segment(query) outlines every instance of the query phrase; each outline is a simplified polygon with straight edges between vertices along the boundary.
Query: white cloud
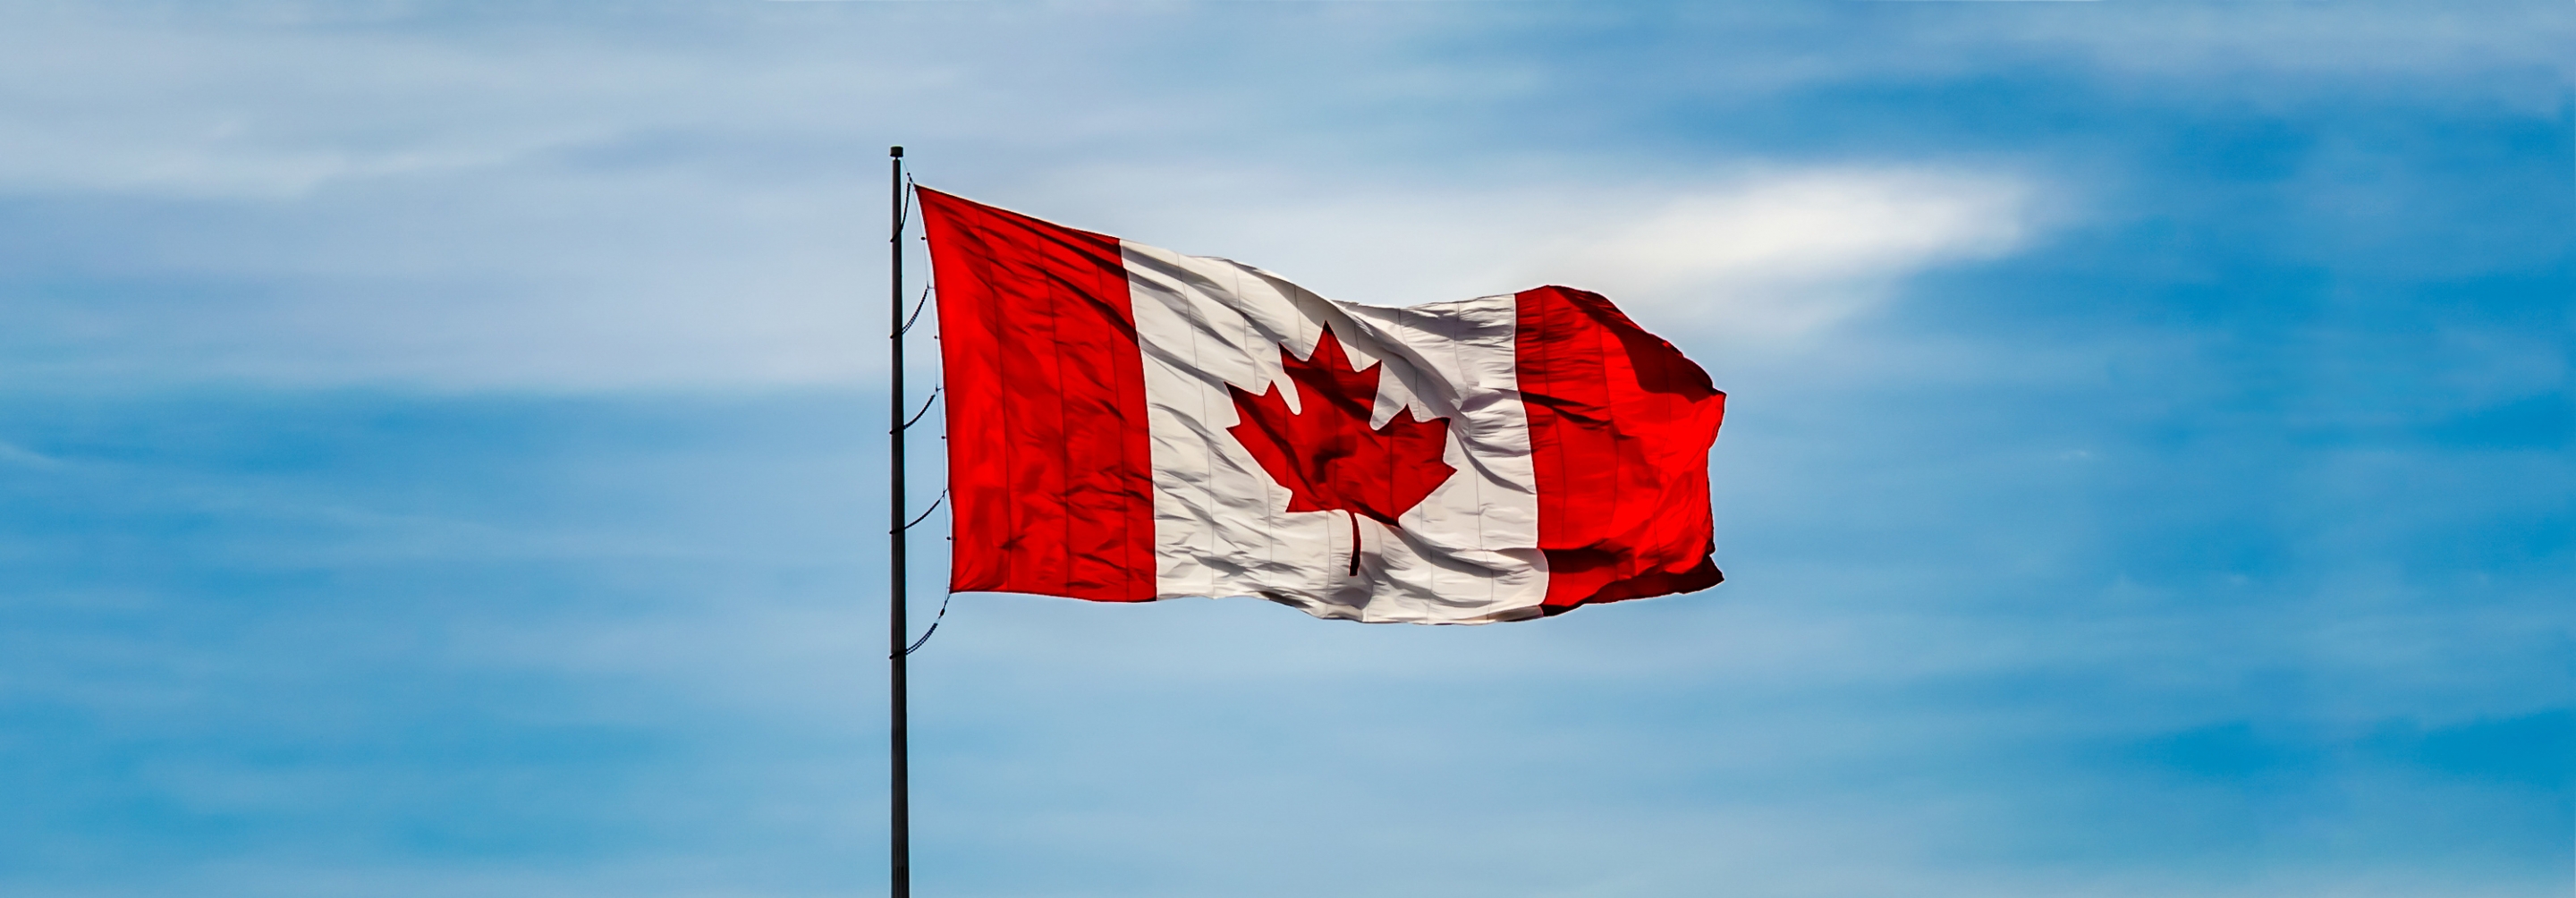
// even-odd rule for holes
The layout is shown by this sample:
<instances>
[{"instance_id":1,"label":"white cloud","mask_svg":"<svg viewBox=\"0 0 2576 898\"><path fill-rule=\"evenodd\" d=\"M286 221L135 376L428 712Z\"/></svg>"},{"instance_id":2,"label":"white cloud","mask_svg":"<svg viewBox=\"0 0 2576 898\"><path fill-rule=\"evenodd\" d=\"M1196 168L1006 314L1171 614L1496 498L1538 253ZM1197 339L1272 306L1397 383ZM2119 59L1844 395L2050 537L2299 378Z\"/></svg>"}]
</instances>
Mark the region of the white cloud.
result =
<instances>
[{"instance_id":1,"label":"white cloud","mask_svg":"<svg viewBox=\"0 0 2576 898\"><path fill-rule=\"evenodd\" d=\"M1592 287L1656 312L1660 318L1689 326L1722 328L1744 339L1805 336L1870 309L1891 296L1905 276L1940 265L2000 257L2020 247L2033 231L2032 187L2023 181L1992 175L1902 170L1827 169L1776 173L1712 190L1679 196L1629 221L1604 225L1541 250L1532 275Z\"/></svg>"}]
</instances>

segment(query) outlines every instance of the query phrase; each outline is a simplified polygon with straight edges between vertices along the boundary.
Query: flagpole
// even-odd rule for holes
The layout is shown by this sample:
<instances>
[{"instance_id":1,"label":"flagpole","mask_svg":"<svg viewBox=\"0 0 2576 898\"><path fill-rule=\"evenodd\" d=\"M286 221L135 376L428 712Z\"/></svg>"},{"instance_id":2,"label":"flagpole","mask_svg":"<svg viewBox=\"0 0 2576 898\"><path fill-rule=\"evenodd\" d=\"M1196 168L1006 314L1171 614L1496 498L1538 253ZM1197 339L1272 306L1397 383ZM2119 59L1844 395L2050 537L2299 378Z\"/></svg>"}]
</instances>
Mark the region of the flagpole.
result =
<instances>
[{"instance_id":1,"label":"flagpole","mask_svg":"<svg viewBox=\"0 0 2576 898\"><path fill-rule=\"evenodd\" d=\"M903 237L905 205L902 146L892 146L889 151L891 178L890 294L891 398L889 409L891 462L889 643L890 649L890 732L891 898L909 898L908 713L906 666L907 607L906 540L904 382Z\"/></svg>"}]
</instances>

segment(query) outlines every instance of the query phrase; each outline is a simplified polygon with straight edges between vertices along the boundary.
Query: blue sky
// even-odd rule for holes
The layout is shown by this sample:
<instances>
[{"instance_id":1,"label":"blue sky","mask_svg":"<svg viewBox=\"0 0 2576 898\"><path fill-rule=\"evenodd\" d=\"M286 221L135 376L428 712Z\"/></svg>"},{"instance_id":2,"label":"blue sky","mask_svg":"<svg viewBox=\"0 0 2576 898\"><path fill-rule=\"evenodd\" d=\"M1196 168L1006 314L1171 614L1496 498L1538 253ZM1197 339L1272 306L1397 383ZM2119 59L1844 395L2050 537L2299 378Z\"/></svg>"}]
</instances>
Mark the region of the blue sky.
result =
<instances>
[{"instance_id":1,"label":"blue sky","mask_svg":"<svg viewBox=\"0 0 2576 898\"><path fill-rule=\"evenodd\" d=\"M882 147L906 143L924 183L1136 240L1259 263L1337 298L1403 305L1561 282L1603 289L1711 369L1733 412L1713 457L1723 587L1524 624L1447 629L1329 624L1249 599L1112 608L1028 597L962 596L916 664L917 885L925 896L2565 896L2576 867L2576 328L2576 6L2544 4L2107 3L1389 3L17 4L0 11L0 677L0 891L13 896L820 896L876 893L882 882Z\"/></svg>"}]
</instances>

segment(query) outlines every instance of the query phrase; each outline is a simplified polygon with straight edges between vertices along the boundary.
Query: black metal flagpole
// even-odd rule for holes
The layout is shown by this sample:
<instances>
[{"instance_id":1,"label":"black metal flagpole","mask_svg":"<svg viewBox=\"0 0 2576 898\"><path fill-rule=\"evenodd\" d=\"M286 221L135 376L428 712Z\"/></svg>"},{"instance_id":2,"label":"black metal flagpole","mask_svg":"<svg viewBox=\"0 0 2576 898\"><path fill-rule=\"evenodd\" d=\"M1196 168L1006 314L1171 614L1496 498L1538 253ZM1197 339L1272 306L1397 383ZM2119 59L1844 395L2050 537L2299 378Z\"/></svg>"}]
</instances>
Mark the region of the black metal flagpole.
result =
<instances>
[{"instance_id":1,"label":"black metal flagpole","mask_svg":"<svg viewBox=\"0 0 2576 898\"><path fill-rule=\"evenodd\" d=\"M891 898L909 898L908 720L906 666L907 611L905 458L904 337L903 237L905 217L902 146L890 147L891 183L890 292L891 398L889 405L891 459L889 644L890 648L890 752L891 876Z\"/></svg>"}]
</instances>

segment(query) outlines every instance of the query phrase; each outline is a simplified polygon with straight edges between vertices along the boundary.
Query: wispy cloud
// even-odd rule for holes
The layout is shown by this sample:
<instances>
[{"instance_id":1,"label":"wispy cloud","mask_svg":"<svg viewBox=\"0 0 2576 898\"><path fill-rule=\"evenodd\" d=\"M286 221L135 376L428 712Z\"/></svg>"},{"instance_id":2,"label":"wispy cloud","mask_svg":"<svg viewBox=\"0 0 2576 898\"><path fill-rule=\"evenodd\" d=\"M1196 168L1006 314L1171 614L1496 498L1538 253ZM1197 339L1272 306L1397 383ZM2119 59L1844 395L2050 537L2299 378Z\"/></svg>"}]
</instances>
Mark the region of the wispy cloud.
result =
<instances>
[{"instance_id":1,"label":"wispy cloud","mask_svg":"<svg viewBox=\"0 0 2576 898\"><path fill-rule=\"evenodd\" d=\"M1542 248L1532 270L1631 297L1669 319L1754 340L1802 336L1863 312L1897 292L1907 276L1940 265L1995 259L2019 249L2037 230L2034 185L2003 176L1896 170L1826 170L1778 173L1749 179L1729 190L1676 197L1626 222L1598 224L1585 236Z\"/></svg>"}]
</instances>

